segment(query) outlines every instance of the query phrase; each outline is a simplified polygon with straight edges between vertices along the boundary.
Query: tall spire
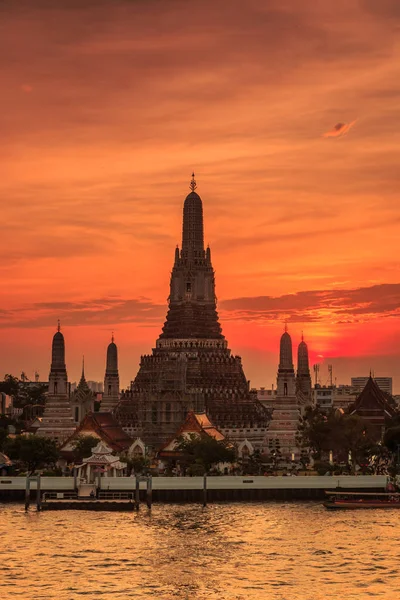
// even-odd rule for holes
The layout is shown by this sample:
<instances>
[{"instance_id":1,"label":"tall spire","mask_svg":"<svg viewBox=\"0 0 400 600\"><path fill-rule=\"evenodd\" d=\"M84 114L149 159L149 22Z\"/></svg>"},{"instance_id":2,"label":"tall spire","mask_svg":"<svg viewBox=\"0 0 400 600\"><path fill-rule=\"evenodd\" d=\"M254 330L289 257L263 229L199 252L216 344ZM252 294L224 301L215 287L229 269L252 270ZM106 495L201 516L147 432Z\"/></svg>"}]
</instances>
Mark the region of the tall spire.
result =
<instances>
[{"instance_id":1,"label":"tall spire","mask_svg":"<svg viewBox=\"0 0 400 600\"><path fill-rule=\"evenodd\" d=\"M279 370L293 370L292 345L291 338L287 330L287 323L285 323L285 331L281 337L280 344L280 355Z\"/></svg>"},{"instance_id":2,"label":"tall spire","mask_svg":"<svg viewBox=\"0 0 400 600\"><path fill-rule=\"evenodd\" d=\"M60 332L61 330L61 328L60 319L58 319L57 331Z\"/></svg>"},{"instance_id":3,"label":"tall spire","mask_svg":"<svg viewBox=\"0 0 400 600\"><path fill-rule=\"evenodd\" d=\"M103 398L101 404L101 412L112 412L118 403L119 399L119 385L118 362L118 353L116 344L114 342L114 334L112 334L111 343L107 346L106 366Z\"/></svg>"},{"instance_id":4,"label":"tall spire","mask_svg":"<svg viewBox=\"0 0 400 600\"><path fill-rule=\"evenodd\" d=\"M308 346L304 340L304 336L302 331L301 341L298 347L297 368L297 381L296 381L298 390L300 390L306 398L311 398L311 391L312 385L310 372L309 365Z\"/></svg>"},{"instance_id":5,"label":"tall spire","mask_svg":"<svg viewBox=\"0 0 400 600\"><path fill-rule=\"evenodd\" d=\"M195 174L193 171L191 182L189 187L193 193L197 187L197 184L195 180Z\"/></svg>"},{"instance_id":6,"label":"tall spire","mask_svg":"<svg viewBox=\"0 0 400 600\"><path fill-rule=\"evenodd\" d=\"M85 366L84 361L84 356L83 354L82 361L82 373L81 378L84 379L85 379L85 375L84 366Z\"/></svg>"},{"instance_id":7,"label":"tall spire","mask_svg":"<svg viewBox=\"0 0 400 600\"><path fill-rule=\"evenodd\" d=\"M65 346L64 337L60 330L60 324L58 320L57 331L53 337L52 348L52 357L51 370L65 370Z\"/></svg>"},{"instance_id":8,"label":"tall spire","mask_svg":"<svg viewBox=\"0 0 400 600\"><path fill-rule=\"evenodd\" d=\"M203 221L203 211L202 202L200 197L195 190L197 186L193 173L190 185L191 192L188 195L185 200L183 211L182 247L182 256L185 258L204 258L204 244Z\"/></svg>"}]
</instances>

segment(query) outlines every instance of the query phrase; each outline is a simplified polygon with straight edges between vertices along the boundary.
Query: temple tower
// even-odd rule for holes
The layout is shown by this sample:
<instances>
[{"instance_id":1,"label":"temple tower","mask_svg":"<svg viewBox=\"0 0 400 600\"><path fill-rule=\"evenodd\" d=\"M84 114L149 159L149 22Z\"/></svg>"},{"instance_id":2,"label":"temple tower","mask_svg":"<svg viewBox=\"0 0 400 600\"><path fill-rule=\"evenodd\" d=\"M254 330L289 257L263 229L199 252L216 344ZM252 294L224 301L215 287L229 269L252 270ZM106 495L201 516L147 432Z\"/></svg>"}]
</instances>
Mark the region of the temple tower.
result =
<instances>
[{"instance_id":1,"label":"temple tower","mask_svg":"<svg viewBox=\"0 0 400 600\"><path fill-rule=\"evenodd\" d=\"M224 337L219 323L216 305L215 280L210 248L204 248L203 210L202 201L196 190L197 186L193 173L189 192L183 204L182 248L176 247L170 282L169 304L166 320L152 353L141 357L140 367L129 393L125 393L116 410L116 415L123 428L129 433L137 435L138 429L146 444L155 447L161 446L174 436L190 411L197 413L206 412L213 423L223 434L241 440L241 436L249 438L255 448L261 447L266 425L268 421L268 413L250 391L239 356L233 356Z\"/></svg>"},{"instance_id":2,"label":"temple tower","mask_svg":"<svg viewBox=\"0 0 400 600\"><path fill-rule=\"evenodd\" d=\"M280 358L277 377L277 396L284 397L294 397L296 393L296 385L292 354L292 341L285 325L285 331L281 337L280 344Z\"/></svg>"},{"instance_id":3,"label":"temple tower","mask_svg":"<svg viewBox=\"0 0 400 600\"><path fill-rule=\"evenodd\" d=\"M65 342L59 322L57 331L53 337L52 348L52 359L49 377L49 387L45 403L45 408L41 424L38 430L38 435L49 437L62 441L74 432L75 428L72 413L69 390L69 386L65 362Z\"/></svg>"},{"instance_id":4,"label":"temple tower","mask_svg":"<svg viewBox=\"0 0 400 600\"><path fill-rule=\"evenodd\" d=\"M304 338L302 334L302 339L298 347L298 358L297 369L296 386L298 391L302 393L306 400L311 401L311 396L312 384L310 371L309 366L308 348L306 343L304 342Z\"/></svg>"},{"instance_id":5,"label":"temple tower","mask_svg":"<svg viewBox=\"0 0 400 600\"><path fill-rule=\"evenodd\" d=\"M114 335L112 335L111 342L108 346L107 350L106 367L104 383L104 390L101 405L101 412L112 412L119 402L119 396L120 392L119 385L118 358L118 352L116 344L114 342Z\"/></svg>"},{"instance_id":6,"label":"temple tower","mask_svg":"<svg viewBox=\"0 0 400 600\"><path fill-rule=\"evenodd\" d=\"M94 402L95 398L94 394L88 385L85 376L85 371L84 358L83 356L82 365L82 374L78 386L71 396L71 406L75 424L78 426L87 414L94 411Z\"/></svg>"},{"instance_id":7,"label":"temple tower","mask_svg":"<svg viewBox=\"0 0 400 600\"><path fill-rule=\"evenodd\" d=\"M292 350L292 341L285 325L285 330L280 340L280 351L279 364L277 376L277 388L276 395L269 400L266 404L272 411L272 418L267 431L265 443L265 452L279 459L291 460L293 458L298 458L300 453L296 439L298 429L300 414L299 402L296 390L296 379L293 365Z\"/></svg>"}]
</instances>

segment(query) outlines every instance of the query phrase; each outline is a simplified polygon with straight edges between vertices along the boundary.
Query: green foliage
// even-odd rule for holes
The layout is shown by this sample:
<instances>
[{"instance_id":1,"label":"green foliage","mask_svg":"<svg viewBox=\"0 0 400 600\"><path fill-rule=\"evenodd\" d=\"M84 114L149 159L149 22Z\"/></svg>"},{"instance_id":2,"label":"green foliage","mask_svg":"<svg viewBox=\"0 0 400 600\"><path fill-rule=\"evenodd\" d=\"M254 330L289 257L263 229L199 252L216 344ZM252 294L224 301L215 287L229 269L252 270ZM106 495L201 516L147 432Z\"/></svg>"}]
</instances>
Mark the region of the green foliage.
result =
<instances>
[{"instance_id":1,"label":"green foliage","mask_svg":"<svg viewBox=\"0 0 400 600\"><path fill-rule=\"evenodd\" d=\"M188 467L187 471L187 475L195 477L197 476L201 476L205 474L206 470L204 465L199 463L193 463Z\"/></svg>"},{"instance_id":2,"label":"green foliage","mask_svg":"<svg viewBox=\"0 0 400 600\"><path fill-rule=\"evenodd\" d=\"M51 439L32 435L27 436L19 435L14 438L9 438L4 445L4 451L12 460L17 461L31 474L36 470L48 466L54 466L59 458L59 452L57 448L56 441Z\"/></svg>"},{"instance_id":3,"label":"green foliage","mask_svg":"<svg viewBox=\"0 0 400 600\"><path fill-rule=\"evenodd\" d=\"M0 392L2 392L9 396L15 397L18 393L19 387L19 380L15 377L9 374L6 374L3 381L0 384Z\"/></svg>"},{"instance_id":4,"label":"green foliage","mask_svg":"<svg viewBox=\"0 0 400 600\"><path fill-rule=\"evenodd\" d=\"M8 438L8 434L7 429L1 428L0 429L0 451L2 451L5 444Z\"/></svg>"},{"instance_id":5,"label":"green foliage","mask_svg":"<svg viewBox=\"0 0 400 600\"><path fill-rule=\"evenodd\" d=\"M195 463L202 466L207 473L213 465L226 462L230 463L235 461L235 449L225 440L218 441L211 437L206 435L200 437L194 434L190 434L188 438L180 437L176 450L182 452L182 462L185 462L189 466Z\"/></svg>"},{"instance_id":6,"label":"green foliage","mask_svg":"<svg viewBox=\"0 0 400 600\"><path fill-rule=\"evenodd\" d=\"M340 460L347 462L349 453L351 453L353 472L356 466L368 462L376 447L376 434L369 424L357 415L342 414L332 411L326 415L320 412L317 408L307 410L299 428L298 441L301 446L310 448L316 459L320 460L327 456L330 450Z\"/></svg>"},{"instance_id":7,"label":"green foliage","mask_svg":"<svg viewBox=\"0 0 400 600\"><path fill-rule=\"evenodd\" d=\"M121 461L127 463L127 467L128 477L132 473L139 474L148 469L150 465L149 461L146 457L140 456L136 456L130 457L126 455L121 456Z\"/></svg>"},{"instance_id":8,"label":"green foliage","mask_svg":"<svg viewBox=\"0 0 400 600\"><path fill-rule=\"evenodd\" d=\"M387 429L385 433L384 440L384 445L392 452L397 454L398 450L400 447L400 425L396 425Z\"/></svg>"},{"instance_id":9,"label":"green foliage","mask_svg":"<svg viewBox=\"0 0 400 600\"><path fill-rule=\"evenodd\" d=\"M74 445L73 454L73 459L75 463L81 463L84 458L89 458L92 454L92 449L99 444L99 438L91 435L80 435L76 440Z\"/></svg>"}]
</instances>

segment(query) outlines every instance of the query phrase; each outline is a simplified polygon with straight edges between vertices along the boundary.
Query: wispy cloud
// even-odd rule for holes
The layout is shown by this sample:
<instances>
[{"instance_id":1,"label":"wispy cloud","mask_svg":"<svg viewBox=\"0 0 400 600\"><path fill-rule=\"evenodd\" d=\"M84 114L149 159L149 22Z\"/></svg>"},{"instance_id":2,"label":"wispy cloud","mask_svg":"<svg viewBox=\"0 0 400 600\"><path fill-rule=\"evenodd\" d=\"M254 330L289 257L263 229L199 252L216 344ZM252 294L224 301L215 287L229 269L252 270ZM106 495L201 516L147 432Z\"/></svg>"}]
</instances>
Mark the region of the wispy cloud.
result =
<instances>
[{"instance_id":1,"label":"wispy cloud","mask_svg":"<svg viewBox=\"0 0 400 600\"><path fill-rule=\"evenodd\" d=\"M330 130L323 134L323 137L327 138L330 137L341 137L347 134L352 127L353 127L356 122L356 120L355 120L347 124L345 123L338 123Z\"/></svg>"},{"instance_id":2,"label":"wispy cloud","mask_svg":"<svg viewBox=\"0 0 400 600\"><path fill-rule=\"evenodd\" d=\"M306 291L275 297L270 296L244 297L225 300L219 304L224 313L224 317L229 319L273 322L287 320L294 322L315 322L346 323L375 320L382 317L400 317L400 284L384 284L355 289L343 289Z\"/></svg>"}]
</instances>

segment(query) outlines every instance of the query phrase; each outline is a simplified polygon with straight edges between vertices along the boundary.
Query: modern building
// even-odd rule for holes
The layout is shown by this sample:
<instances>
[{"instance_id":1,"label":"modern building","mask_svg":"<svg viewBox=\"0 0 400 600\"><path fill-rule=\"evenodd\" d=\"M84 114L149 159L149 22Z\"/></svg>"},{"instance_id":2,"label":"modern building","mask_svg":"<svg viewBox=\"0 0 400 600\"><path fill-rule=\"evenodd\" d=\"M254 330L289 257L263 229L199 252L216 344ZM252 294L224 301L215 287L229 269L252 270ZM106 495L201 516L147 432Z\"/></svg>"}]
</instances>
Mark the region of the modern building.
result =
<instances>
[{"instance_id":1,"label":"modern building","mask_svg":"<svg viewBox=\"0 0 400 600\"><path fill-rule=\"evenodd\" d=\"M233 355L222 332L217 313L214 270L212 265L210 248L204 246L202 201L196 190L196 183L193 175L189 193L184 202L183 213L182 246L175 249L175 258L170 281L169 307L162 331L151 353L141 357L139 370L129 392L123 395L115 413L120 423L129 434L136 435L140 431L140 435L149 446L158 449L174 436L189 412L206 413L217 429L224 435L239 442L248 438L255 448L261 449L269 414L250 391L239 356Z\"/></svg>"},{"instance_id":2,"label":"modern building","mask_svg":"<svg viewBox=\"0 0 400 600\"><path fill-rule=\"evenodd\" d=\"M378 377L372 376L373 379L378 386L382 391L392 395L393 389L393 381L392 377ZM364 389L369 379L368 375L364 377L351 377L351 387L356 388L359 392Z\"/></svg>"}]
</instances>

